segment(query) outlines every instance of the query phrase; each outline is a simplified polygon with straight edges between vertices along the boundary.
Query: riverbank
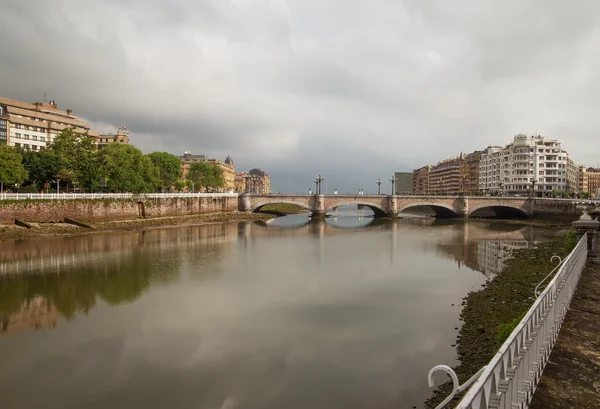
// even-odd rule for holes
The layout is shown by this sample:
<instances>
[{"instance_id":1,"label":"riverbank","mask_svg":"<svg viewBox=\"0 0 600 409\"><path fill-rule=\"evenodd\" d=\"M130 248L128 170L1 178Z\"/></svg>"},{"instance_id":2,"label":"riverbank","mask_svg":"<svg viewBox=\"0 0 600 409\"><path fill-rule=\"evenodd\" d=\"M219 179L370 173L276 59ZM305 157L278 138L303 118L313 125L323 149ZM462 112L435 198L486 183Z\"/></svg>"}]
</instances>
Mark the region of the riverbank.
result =
<instances>
[{"instance_id":1,"label":"riverbank","mask_svg":"<svg viewBox=\"0 0 600 409\"><path fill-rule=\"evenodd\" d=\"M97 232L119 231L134 230L149 227L171 226L214 223L231 222L237 222L257 220L268 220L277 216L272 214L262 213L256 213L228 212L226 213L215 213L194 215L150 218L104 222L96 222L90 224L91 228L84 228L65 223L31 223L32 228L30 229L13 225L0 225L0 241L9 240L21 240L44 237L68 237L85 235Z\"/></svg>"},{"instance_id":2,"label":"riverbank","mask_svg":"<svg viewBox=\"0 0 600 409\"><path fill-rule=\"evenodd\" d=\"M228 222L238 222L258 220L266 220L291 214L307 213L307 210L300 206L291 204L271 204L263 206L259 212L255 213L232 212L208 213L193 215L171 216L144 218L89 223L90 229L64 223L28 223L33 227L29 229L11 224L0 224L0 241L7 240L21 240L39 237L69 237L89 234L95 232L132 230L150 227L171 226Z\"/></svg>"},{"instance_id":3,"label":"riverbank","mask_svg":"<svg viewBox=\"0 0 600 409\"><path fill-rule=\"evenodd\" d=\"M456 347L459 364L454 368L461 384L489 362L525 312L529 309L534 300L533 292L537 285L556 265L550 260L553 255L564 257L572 250L576 243L575 234L570 231L556 238L533 247L514 251L512 258L506 262L504 270L490 281L488 281L480 291L470 292L460 303L462 310L460 317L463 324L458 333ZM425 404L425 408L433 408L451 393L451 383L445 383L435 390ZM459 400L459 396L446 406L451 409Z\"/></svg>"}]
</instances>

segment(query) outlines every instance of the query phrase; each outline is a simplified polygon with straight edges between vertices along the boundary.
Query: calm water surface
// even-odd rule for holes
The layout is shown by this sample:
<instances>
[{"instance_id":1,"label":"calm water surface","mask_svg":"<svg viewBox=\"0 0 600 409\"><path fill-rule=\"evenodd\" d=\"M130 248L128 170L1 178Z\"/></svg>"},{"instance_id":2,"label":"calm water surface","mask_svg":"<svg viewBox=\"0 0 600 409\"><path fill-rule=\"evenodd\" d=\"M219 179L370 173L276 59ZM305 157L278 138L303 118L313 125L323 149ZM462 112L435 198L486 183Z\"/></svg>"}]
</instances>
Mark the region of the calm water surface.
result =
<instances>
[{"instance_id":1,"label":"calm water surface","mask_svg":"<svg viewBox=\"0 0 600 409\"><path fill-rule=\"evenodd\" d=\"M454 364L454 344L461 298L500 270L508 251L548 238L550 232L529 227L423 219L379 221L360 213L341 210L325 221L309 221L306 215L290 216L268 222L178 227L60 239L3 242L0 257L0 408L190 408L199 409L310 408L420 408L429 391L426 375L434 364Z\"/></svg>"}]
</instances>

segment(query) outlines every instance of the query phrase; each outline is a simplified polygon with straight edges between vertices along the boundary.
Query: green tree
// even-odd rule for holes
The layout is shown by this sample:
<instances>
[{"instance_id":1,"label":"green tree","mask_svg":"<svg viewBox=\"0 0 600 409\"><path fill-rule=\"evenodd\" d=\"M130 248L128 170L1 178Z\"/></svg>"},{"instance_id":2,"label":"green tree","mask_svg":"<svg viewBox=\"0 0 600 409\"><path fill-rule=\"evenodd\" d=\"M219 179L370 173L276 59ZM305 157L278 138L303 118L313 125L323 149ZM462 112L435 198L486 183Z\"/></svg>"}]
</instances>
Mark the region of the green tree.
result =
<instances>
[{"instance_id":1,"label":"green tree","mask_svg":"<svg viewBox=\"0 0 600 409\"><path fill-rule=\"evenodd\" d=\"M66 187L66 192L69 192L69 189L72 183L76 181L76 178L74 172L70 170L65 169L61 169L56 175L57 180L66 183L67 189Z\"/></svg>"},{"instance_id":2,"label":"green tree","mask_svg":"<svg viewBox=\"0 0 600 409\"><path fill-rule=\"evenodd\" d=\"M198 190L202 185L207 192L211 189L224 187L223 171L219 165L215 163L201 162L196 162L191 164L187 178L193 182Z\"/></svg>"},{"instance_id":3,"label":"green tree","mask_svg":"<svg viewBox=\"0 0 600 409\"><path fill-rule=\"evenodd\" d=\"M24 183L22 182L27 179L28 175L27 171L23 165L22 160L22 155L15 149L11 147L0 145L0 185L1 183L0 192L4 189L4 184L9 185Z\"/></svg>"},{"instance_id":4,"label":"green tree","mask_svg":"<svg viewBox=\"0 0 600 409\"><path fill-rule=\"evenodd\" d=\"M75 133L72 128L66 128L56 137L50 148L57 156L59 160L60 170L65 169L72 172L75 179L84 190L92 190L97 189L99 182L99 168L97 158L97 149L94 138L90 136L86 133L82 135Z\"/></svg>"},{"instance_id":5,"label":"green tree","mask_svg":"<svg viewBox=\"0 0 600 409\"><path fill-rule=\"evenodd\" d=\"M137 193L154 191L159 184L158 172L154 167L149 157L142 154L140 150L130 145L119 144L113 143L101 149L98 153L100 167L102 174L107 180L107 186L109 190L117 192L133 192Z\"/></svg>"},{"instance_id":6,"label":"green tree","mask_svg":"<svg viewBox=\"0 0 600 409\"><path fill-rule=\"evenodd\" d=\"M164 152L151 152L148 156L159 173L159 177L160 187L164 190L170 190L175 186L175 182L182 177L181 165L181 161L177 156Z\"/></svg>"},{"instance_id":7,"label":"green tree","mask_svg":"<svg viewBox=\"0 0 600 409\"><path fill-rule=\"evenodd\" d=\"M186 185L186 183L182 180L179 179L175 181L173 185L175 189L177 192L181 192Z\"/></svg>"},{"instance_id":8,"label":"green tree","mask_svg":"<svg viewBox=\"0 0 600 409\"><path fill-rule=\"evenodd\" d=\"M49 183L56 178L57 173L60 171L60 166L58 157L53 151L45 149L46 150L36 151L27 150L22 152L23 158L23 164L29 175L25 183L36 186L39 189L43 188L44 184Z\"/></svg>"}]
</instances>

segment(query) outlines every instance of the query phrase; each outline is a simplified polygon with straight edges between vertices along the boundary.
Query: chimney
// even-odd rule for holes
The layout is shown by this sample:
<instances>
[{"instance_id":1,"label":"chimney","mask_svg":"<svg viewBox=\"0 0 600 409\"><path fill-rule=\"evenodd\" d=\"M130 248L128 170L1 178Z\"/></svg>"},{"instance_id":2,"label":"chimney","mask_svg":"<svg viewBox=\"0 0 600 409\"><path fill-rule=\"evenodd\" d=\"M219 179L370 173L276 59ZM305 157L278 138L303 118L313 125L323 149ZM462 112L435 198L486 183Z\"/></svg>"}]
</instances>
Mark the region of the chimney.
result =
<instances>
[{"instance_id":1,"label":"chimney","mask_svg":"<svg viewBox=\"0 0 600 409\"><path fill-rule=\"evenodd\" d=\"M49 105L56 109L57 107L57 105L55 101L54 100L50 100L49 103Z\"/></svg>"},{"instance_id":2,"label":"chimney","mask_svg":"<svg viewBox=\"0 0 600 409\"><path fill-rule=\"evenodd\" d=\"M72 115L72 110L71 109L67 109L66 111L67 115Z\"/></svg>"}]
</instances>

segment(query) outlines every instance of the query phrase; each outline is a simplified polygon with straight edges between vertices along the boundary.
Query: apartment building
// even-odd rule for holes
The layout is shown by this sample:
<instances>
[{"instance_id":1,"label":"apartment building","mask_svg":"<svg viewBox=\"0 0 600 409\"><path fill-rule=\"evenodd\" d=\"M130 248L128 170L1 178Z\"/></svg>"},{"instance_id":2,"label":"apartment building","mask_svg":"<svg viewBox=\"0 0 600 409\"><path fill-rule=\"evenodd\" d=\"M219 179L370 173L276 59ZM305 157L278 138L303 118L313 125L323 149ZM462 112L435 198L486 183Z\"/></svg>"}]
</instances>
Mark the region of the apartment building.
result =
<instances>
[{"instance_id":1,"label":"apartment building","mask_svg":"<svg viewBox=\"0 0 600 409\"><path fill-rule=\"evenodd\" d=\"M412 193L416 195L426 195L431 194L429 187L429 174L431 170L431 165L426 165L426 166L413 170L413 182Z\"/></svg>"},{"instance_id":2,"label":"apartment building","mask_svg":"<svg viewBox=\"0 0 600 409\"><path fill-rule=\"evenodd\" d=\"M392 193L396 195L407 194L411 194L413 187L413 172L394 172L395 184L395 192Z\"/></svg>"},{"instance_id":3,"label":"apartment building","mask_svg":"<svg viewBox=\"0 0 600 409\"><path fill-rule=\"evenodd\" d=\"M249 193L267 194L271 192L271 184L269 175L265 171L255 168L250 170L247 174L248 177L246 183L247 188Z\"/></svg>"},{"instance_id":4,"label":"apartment building","mask_svg":"<svg viewBox=\"0 0 600 409\"><path fill-rule=\"evenodd\" d=\"M488 192L506 192L510 194L527 194L533 190L539 196L554 190L576 192L578 188L577 168L558 140L539 136L529 136L520 134L515 136L513 142L502 148L497 146L488 147L481 156L480 169L479 189Z\"/></svg>"},{"instance_id":5,"label":"apartment building","mask_svg":"<svg viewBox=\"0 0 600 409\"><path fill-rule=\"evenodd\" d=\"M37 102L32 104L11 99L0 97L0 144L6 143L10 146L22 147L26 149L39 150L51 143L58 134L67 127L71 127L75 133L80 134L86 133L98 139L98 133L92 130L89 124L77 118L70 109L60 110L55 101L43 102ZM3 132L6 132L6 141L4 141Z\"/></svg>"},{"instance_id":6,"label":"apartment building","mask_svg":"<svg viewBox=\"0 0 600 409\"><path fill-rule=\"evenodd\" d=\"M459 157L444 160L431 167L428 176L428 183L429 193L434 195L443 194L458 194L462 193L467 194L477 191L479 187L480 162L482 154L480 150L469 154L461 153Z\"/></svg>"},{"instance_id":7,"label":"apartment building","mask_svg":"<svg viewBox=\"0 0 600 409\"><path fill-rule=\"evenodd\" d=\"M591 167L587 168L581 165L578 169L578 188L580 193L588 192L592 194L596 198L600 197L600 169L593 168Z\"/></svg>"}]
</instances>

